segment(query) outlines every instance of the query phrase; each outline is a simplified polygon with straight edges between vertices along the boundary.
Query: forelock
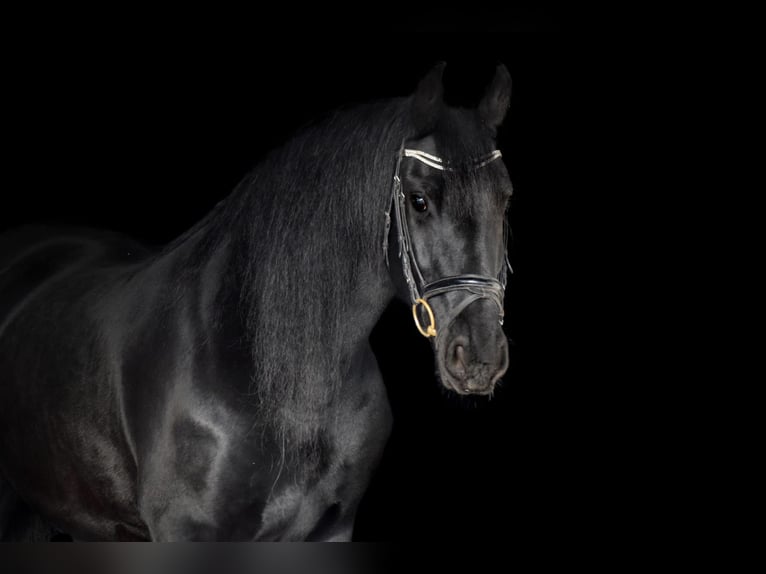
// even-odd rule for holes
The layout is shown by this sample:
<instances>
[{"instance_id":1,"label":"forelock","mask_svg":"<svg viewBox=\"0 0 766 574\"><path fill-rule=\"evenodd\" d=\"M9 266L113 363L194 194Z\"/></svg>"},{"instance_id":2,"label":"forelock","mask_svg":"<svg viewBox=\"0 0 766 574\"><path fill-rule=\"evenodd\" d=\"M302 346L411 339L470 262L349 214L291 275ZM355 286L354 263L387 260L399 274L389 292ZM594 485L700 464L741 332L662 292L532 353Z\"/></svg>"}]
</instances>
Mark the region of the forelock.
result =
<instances>
[{"instance_id":1,"label":"forelock","mask_svg":"<svg viewBox=\"0 0 766 574\"><path fill-rule=\"evenodd\" d=\"M457 109L448 108L444 111L433 134L440 155L450 169L444 171L444 208L450 217L461 219L469 218L492 206L495 200L493 190L497 189L494 180L495 169L486 167L476 168L476 161L497 149L493 134L484 126L475 110Z\"/></svg>"}]
</instances>

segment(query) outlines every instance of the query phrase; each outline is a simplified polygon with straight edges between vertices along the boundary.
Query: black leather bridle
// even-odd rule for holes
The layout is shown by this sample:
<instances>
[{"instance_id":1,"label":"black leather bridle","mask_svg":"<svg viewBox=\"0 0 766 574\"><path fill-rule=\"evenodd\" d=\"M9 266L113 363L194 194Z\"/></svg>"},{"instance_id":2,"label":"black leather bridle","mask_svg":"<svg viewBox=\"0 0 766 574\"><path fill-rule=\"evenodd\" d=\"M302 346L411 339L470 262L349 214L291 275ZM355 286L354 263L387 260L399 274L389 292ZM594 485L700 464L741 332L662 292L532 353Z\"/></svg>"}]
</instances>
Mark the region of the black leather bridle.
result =
<instances>
[{"instance_id":1,"label":"black leather bridle","mask_svg":"<svg viewBox=\"0 0 766 574\"><path fill-rule=\"evenodd\" d=\"M504 317L504 297L508 270L512 271L507 252L508 222L504 220L504 262L497 277L467 274L444 277L427 283L421 272L414 253L405 211L406 205L405 198L399 173L402 159L406 157L414 158L435 169L451 171L455 170L439 157L418 150L405 148L403 143L397 155L392 190L392 198L385 216L385 227L383 247L387 267L389 266L388 251L388 240L391 223L391 209L393 205L397 228L397 233L399 248L398 252L403 272L410 294L413 316L416 326L424 337L437 337L435 317L428 300L433 297L454 291L463 291L469 294L452 310L443 324L449 326L454 319L472 303L480 299L489 299L495 302L498 307L501 325ZM469 169L479 169L500 158L502 154L498 149L469 163ZM420 307L428 314L429 325L423 329L419 315Z\"/></svg>"}]
</instances>

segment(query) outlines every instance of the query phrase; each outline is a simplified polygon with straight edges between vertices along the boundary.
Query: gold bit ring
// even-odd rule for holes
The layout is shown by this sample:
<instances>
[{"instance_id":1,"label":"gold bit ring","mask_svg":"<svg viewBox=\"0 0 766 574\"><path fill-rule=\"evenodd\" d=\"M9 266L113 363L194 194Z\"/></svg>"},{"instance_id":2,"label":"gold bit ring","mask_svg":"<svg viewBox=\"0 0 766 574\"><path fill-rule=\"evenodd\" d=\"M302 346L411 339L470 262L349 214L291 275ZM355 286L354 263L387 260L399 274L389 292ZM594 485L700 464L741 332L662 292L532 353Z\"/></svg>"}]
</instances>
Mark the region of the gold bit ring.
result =
<instances>
[{"instance_id":1,"label":"gold bit ring","mask_svg":"<svg viewBox=\"0 0 766 574\"><path fill-rule=\"evenodd\" d=\"M417 328L422 335L427 338L436 337L437 333L435 327L435 320L433 312L430 306L426 300L422 298L418 298L412 306L413 317ZM421 326L417 310L419 305L422 305L425 309L429 317L430 325L425 329Z\"/></svg>"}]
</instances>

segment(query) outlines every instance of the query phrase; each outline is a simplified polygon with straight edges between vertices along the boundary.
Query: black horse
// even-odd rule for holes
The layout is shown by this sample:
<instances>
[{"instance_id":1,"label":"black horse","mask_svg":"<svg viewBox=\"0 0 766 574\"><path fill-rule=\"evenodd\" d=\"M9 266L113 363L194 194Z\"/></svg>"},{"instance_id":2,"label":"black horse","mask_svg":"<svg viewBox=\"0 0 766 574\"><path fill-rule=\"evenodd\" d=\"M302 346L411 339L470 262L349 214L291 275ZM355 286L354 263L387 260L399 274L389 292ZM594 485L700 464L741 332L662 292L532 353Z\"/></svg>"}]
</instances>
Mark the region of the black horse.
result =
<instances>
[{"instance_id":1,"label":"black horse","mask_svg":"<svg viewBox=\"0 0 766 574\"><path fill-rule=\"evenodd\" d=\"M511 192L511 182L495 145L495 133L510 103L510 75L500 65L477 109L455 109L444 104L441 64L424 77L413 95L334 112L269 154L203 221L157 253L121 235L24 227L0 237L0 539L43 539L55 528L78 540L349 540L356 510L389 436L391 416L385 388L367 338L389 302L397 295L410 301L417 328L431 340L442 385L461 394L489 394L508 366L507 340L501 328L506 266L504 217Z\"/></svg>"}]
</instances>

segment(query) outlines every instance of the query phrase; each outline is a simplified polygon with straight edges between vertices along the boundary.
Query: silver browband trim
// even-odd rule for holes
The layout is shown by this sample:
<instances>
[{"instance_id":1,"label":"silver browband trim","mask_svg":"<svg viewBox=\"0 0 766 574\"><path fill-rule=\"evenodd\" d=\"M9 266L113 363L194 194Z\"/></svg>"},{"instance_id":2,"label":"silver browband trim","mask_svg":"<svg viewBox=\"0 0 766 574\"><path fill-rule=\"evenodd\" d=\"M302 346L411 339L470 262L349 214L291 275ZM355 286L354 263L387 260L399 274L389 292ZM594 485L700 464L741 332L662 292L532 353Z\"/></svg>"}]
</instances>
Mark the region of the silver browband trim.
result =
<instances>
[{"instance_id":1,"label":"silver browband trim","mask_svg":"<svg viewBox=\"0 0 766 574\"><path fill-rule=\"evenodd\" d=\"M404 157L411 157L429 166L439 170L444 170L451 171L454 169L445 165L445 162L441 158L419 150L409 149L404 149L403 152ZM503 156L500 150L495 150L485 156L478 158L476 163L471 166L478 169Z\"/></svg>"}]
</instances>

